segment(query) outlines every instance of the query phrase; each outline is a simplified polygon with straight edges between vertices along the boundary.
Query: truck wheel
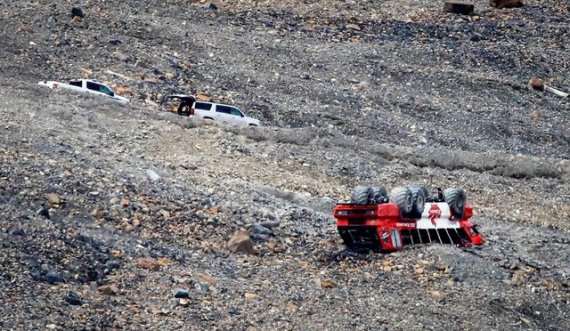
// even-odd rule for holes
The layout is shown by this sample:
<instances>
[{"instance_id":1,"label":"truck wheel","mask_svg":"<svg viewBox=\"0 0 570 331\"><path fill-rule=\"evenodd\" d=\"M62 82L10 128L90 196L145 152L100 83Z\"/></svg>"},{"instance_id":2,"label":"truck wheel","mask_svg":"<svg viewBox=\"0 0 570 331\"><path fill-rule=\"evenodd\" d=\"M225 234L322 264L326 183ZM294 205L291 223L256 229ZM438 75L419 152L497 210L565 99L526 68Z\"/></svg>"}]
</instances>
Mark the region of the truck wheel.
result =
<instances>
[{"instance_id":1,"label":"truck wheel","mask_svg":"<svg viewBox=\"0 0 570 331\"><path fill-rule=\"evenodd\" d=\"M446 203L449 205L452 214L455 218L459 219L463 217L464 213L464 209L467 197L465 191L462 189L454 188L450 188L443 191Z\"/></svg>"},{"instance_id":2,"label":"truck wheel","mask_svg":"<svg viewBox=\"0 0 570 331\"><path fill-rule=\"evenodd\" d=\"M351 203L357 204L361 204L363 205L368 204L369 199L372 195L372 190L370 187L364 186L357 186L354 190L351 195Z\"/></svg>"},{"instance_id":3,"label":"truck wheel","mask_svg":"<svg viewBox=\"0 0 570 331\"><path fill-rule=\"evenodd\" d=\"M424 186L415 186L410 188L412 195L413 204L412 213L416 216L420 218L425 208L425 204L427 188Z\"/></svg>"},{"instance_id":4,"label":"truck wheel","mask_svg":"<svg viewBox=\"0 0 570 331\"><path fill-rule=\"evenodd\" d=\"M405 187L397 187L392 190L390 194L390 202L395 203L399 208L402 214L408 214L412 211L413 205L413 197L412 192L409 188Z\"/></svg>"},{"instance_id":5,"label":"truck wheel","mask_svg":"<svg viewBox=\"0 0 570 331\"><path fill-rule=\"evenodd\" d=\"M377 204L382 203L384 199L388 197L387 190L383 187L372 187L371 190L372 191L370 200L370 204Z\"/></svg>"}]
</instances>

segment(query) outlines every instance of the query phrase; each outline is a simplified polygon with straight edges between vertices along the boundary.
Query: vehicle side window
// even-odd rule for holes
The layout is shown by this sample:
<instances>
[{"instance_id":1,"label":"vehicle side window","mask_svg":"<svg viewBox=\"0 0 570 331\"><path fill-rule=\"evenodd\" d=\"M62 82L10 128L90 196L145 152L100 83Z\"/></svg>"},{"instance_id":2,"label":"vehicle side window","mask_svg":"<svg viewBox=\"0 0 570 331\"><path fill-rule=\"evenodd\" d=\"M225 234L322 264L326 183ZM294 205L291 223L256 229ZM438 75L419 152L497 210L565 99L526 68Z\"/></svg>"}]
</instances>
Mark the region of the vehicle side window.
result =
<instances>
[{"instance_id":1,"label":"vehicle side window","mask_svg":"<svg viewBox=\"0 0 570 331\"><path fill-rule=\"evenodd\" d=\"M80 81L70 81L69 85L70 85L78 87L82 87L82 82Z\"/></svg>"},{"instance_id":2,"label":"vehicle side window","mask_svg":"<svg viewBox=\"0 0 570 331\"><path fill-rule=\"evenodd\" d=\"M91 82L87 82L86 87L90 90L99 91L99 86L101 85Z\"/></svg>"},{"instance_id":3,"label":"vehicle side window","mask_svg":"<svg viewBox=\"0 0 570 331\"><path fill-rule=\"evenodd\" d=\"M234 107L231 107L231 115L234 115L239 117L243 117L243 113L238 109Z\"/></svg>"},{"instance_id":4,"label":"vehicle side window","mask_svg":"<svg viewBox=\"0 0 570 331\"><path fill-rule=\"evenodd\" d=\"M115 94L107 87L103 85L99 85L99 92L112 96Z\"/></svg>"},{"instance_id":5,"label":"vehicle side window","mask_svg":"<svg viewBox=\"0 0 570 331\"><path fill-rule=\"evenodd\" d=\"M231 114L231 110L232 108L228 106L222 105L217 105L216 108L216 112L224 113L227 114Z\"/></svg>"},{"instance_id":6,"label":"vehicle side window","mask_svg":"<svg viewBox=\"0 0 570 331\"><path fill-rule=\"evenodd\" d=\"M212 104L211 103L197 102L196 101L195 108L195 109L204 110L211 110L212 106Z\"/></svg>"}]
</instances>

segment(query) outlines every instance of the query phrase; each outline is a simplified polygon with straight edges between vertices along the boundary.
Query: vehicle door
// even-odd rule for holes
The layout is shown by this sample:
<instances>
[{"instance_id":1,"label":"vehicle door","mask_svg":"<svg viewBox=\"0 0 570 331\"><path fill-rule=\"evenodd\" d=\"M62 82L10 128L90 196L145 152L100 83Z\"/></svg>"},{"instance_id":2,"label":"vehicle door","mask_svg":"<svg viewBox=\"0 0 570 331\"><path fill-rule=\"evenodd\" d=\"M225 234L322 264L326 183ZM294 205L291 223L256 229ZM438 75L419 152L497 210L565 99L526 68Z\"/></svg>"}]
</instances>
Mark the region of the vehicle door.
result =
<instances>
[{"instance_id":1,"label":"vehicle door","mask_svg":"<svg viewBox=\"0 0 570 331\"><path fill-rule=\"evenodd\" d=\"M100 95L103 95L112 98L114 97L114 93L106 86L98 83L87 81L86 83L86 87L88 91L88 92Z\"/></svg>"},{"instance_id":2,"label":"vehicle door","mask_svg":"<svg viewBox=\"0 0 570 331\"><path fill-rule=\"evenodd\" d=\"M216 119L224 123L229 124L235 124L235 118L236 117L231 114L231 107L230 106L217 104L216 106L216 110L215 110L217 118Z\"/></svg>"},{"instance_id":3,"label":"vehicle door","mask_svg":"<svg viewBox=\"0 0 570 331\"><path fill-rule=\"evenodd\" d=\"M100 84L99 87L99 91L100 93L109 97L113 99L115 99L115 95L113 91L108 87L104 85Z\"/></svg>"},{"instance_id":4,"label":"vehicle door","mask_svg":"<svg viewBox=\"0 0 570 331\"><path fill-rule=\"evenodd\" d=\"M94 82L87 81L85 86L87 90L87 92L94 94L101 94L99 91L99 84Z\"/></svg>"},{"instance_id":5,"label":"vehicle door","mask_svg":"<svg viewBox=\"0 0 570 331\"><path fill-rule=\"evenodd\" d=\"M241 125L247 125L247 120L246 122L245 116L241 110L240 110L236 107L231 107L231 114L233 117L232 121L236 124Z\"/></svg>"},{"instance_id":6,"label":"vehicle door","mask_svg":"<svg viewBox=\"0 0 570 331\"><path fill-rule=\"evenodd\" d=\"M215 113L215 111L211 108L214 108L212 103L208 102L206 102L196 101L195 106L195 114L198 118L205 119L209 119L213 120L216 118Z\"/></svg>"}]
</instances>

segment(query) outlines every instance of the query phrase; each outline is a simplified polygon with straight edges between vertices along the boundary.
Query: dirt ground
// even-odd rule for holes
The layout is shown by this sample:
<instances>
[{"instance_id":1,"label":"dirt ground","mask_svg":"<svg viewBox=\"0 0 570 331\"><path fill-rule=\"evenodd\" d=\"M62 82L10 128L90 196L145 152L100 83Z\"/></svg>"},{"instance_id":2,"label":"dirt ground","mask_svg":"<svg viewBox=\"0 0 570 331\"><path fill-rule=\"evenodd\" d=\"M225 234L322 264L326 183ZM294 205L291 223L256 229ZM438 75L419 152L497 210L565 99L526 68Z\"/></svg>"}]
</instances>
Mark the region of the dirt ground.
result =
<instances>
[{"instance_id":1,"label":"dirt ground","mask_svg":"<svg viewBox=\"0 0 570 331\"><path fill-rule=\"evenodd\" d=\"M523 8L498 10L478 2L475 17L443 14L437 1L237 1L202 2L182 1L7 1L0 14L0 211L0 330L109 330L341 330L568 330L570 323L570 184L570 115L568 99L527 89L527 81L536 76L565 91L570 87L566 4L552 1L526 1ZM431 244L389 254L358 254L344 249L331 212L336 202L347 201L355 185L384 185L389 189L409 183L424 183L434 187L464 187L486 244L475 249ZM200 122L164 111L159 102L167 93L202 93L216 101L235 104L264 124L258 128L237 128ZM109 83L133 101L125 106L88 96L37 87L41 79L63 80L85 76ZM228 250L227 243L237 229L248 229L256 254L239 254ZM70 18L71 7L80 6L86 15L82 22ZM148 172L161 176L154 181Z\"/></svg>"}]
</instances>

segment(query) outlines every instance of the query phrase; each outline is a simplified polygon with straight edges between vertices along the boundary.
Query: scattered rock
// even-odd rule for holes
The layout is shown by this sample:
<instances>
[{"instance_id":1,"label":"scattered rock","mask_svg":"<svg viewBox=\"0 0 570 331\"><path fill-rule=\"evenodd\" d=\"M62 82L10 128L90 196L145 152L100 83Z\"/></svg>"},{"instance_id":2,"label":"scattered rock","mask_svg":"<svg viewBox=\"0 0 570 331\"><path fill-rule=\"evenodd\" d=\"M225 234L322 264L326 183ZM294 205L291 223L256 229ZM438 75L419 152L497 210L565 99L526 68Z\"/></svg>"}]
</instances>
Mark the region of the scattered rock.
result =
<instances>
[{"instance_id":1,"label":"scattered rock","mask_svg":"<svg viewBox=\"0 0 570 331\"><path fill-rule=\"evenodd\" d=\"M320 280L320 287L324 289L330 289L336 287L336 285L332 280L328 279L322 279L324 280Z\"/></svg>"},{"instance_id":2,"label":"scattered rock","mask_svg":"<svg viewBox=\"0 0 570 331\"><path fill-rule=\"evenodd\" d=\"M205 282L211 285L217 285L219 282L220 281L216 278L208 275L202 274L198 274L197 276L196 274L196 279L200 281Z\"/></svg>"},{"instance_id":3,"label":"scattered rock","mask_svg":"<svg viewBox=\"0 0 570 331\"><path fill-rule=\"evenodd\" d=\"M442 294L438 291L434 291L436 290L433 291L429 291L428 294L430 297L436 300L440 300L442 298Z\"/></svg>"},{"instance_id":4,"label":"scattered rock","mask_svg":"<svg viewBox=\"0 0 570 331\"><path fill-rule=\"evenodd\" d=\"M37 210L37 214L46 218L47 219L51 219L51 218L48 206L44 204L43 203L41 208Z\"/></svg>"},{"instance_id":5,"label":"scattered rock","mask_svg":"<svg viewBox=\"0 0 570 331\"><path fill-rule=\"evenodd\" d=\"M148 169L147 168L146 173L148 176L152 181L156 181L160 179L161 177L154 171L150 169ZM156 105L157 107L159 106L157 105Z\"/></svg>"},{"instance_id":6,"label":"scattered rock","mask_svg":"<svg viewBox=\"0 0 570 331\"><path fill-rule=\"evenodd\" d=\"M214 10L218 10L218 9L217 5L216 5L212 3L206 3L204 6L205 9Z\"/></svg>"},{"instance_id":7,"label":"scattered rock","mask_svg":"<svg viewBox=\"0 0 570 331\"><path fill-rule=\"evenodd\" d=\"M259 297L257 294L249 293L245 293L244 296L245 300L248 301L254 301L260 298Z\"/></svg>"},{"instance_id":8,"label":"scattered rock","mask_svg":"<svg viewBox=\"0 0 570 331\"><path fill-rule=\"evenodd\" d=\"M361 30L360 26L359 26L356 24L347 24L346 27L347 29L352 30L360 31Z\"/></svg>"},{"instance_id":9,"label":"scattered rock","mask_svg":"<svg viewBox=\"0 0 570 331\"><path fill-rule=\"evenodd\" d=\"M536 77L532 77L534 78L531 78L528 84L529 87L535 90L542 91L544 91L545 87L544 86L544 80L541 79Z\"/></svg>"},{"instance_id":10,"label":"scattered rock","mask_svg":"<svg viewBox=\"0 0 570 331\"><path fill-rule=\"evenodd\" d=\"M468 0L446 0L444 3L444 7L443 11L446 13L450 13L466 15L473 15L475 6L474 1Z\"/></svg>"},{"instance_id":11,"label":"scattered rock","mask_svg":"<svg viewBox=\"0 0 570 331\"><path fill-rule=\"evenodd\" d=\"M188 298L189 296L189 291L185 289L179 288L174 290L174 297L177 298Z\"/></svg>"},{"instance_id":12,"label":"scattered rock","mask_svg":"<svg viewBox=\"0 0 570 331\"><path fill-rule=\"evenodd\" d=\"M235 253L255 254L254 248L250 238L249 231L245 230L237 230L227 244L227 248L231 251Z\"/></svg>"},{"instance_id":13,"label":"scattered rock","mask_svg":"<svg viewBox=\"0 0 570 331\"><path fill-rule=\"evenodd\" d=\"M58 208L61 202L59 195L55 193L50 193L46 195L46 198L50 207L53 208Z\"/></svg>"},{"instance_id":14,"label":"scattered rock","mask_svg":"<svg viewBox=\"0 0 570 331\"><path fill-rule=\"evenodd\" d=\"M105 263L105 266L108 272L110 272L114 270L119 269L120 265L120 264L118 261L114 260L110 260Z\"/></svg>"},{"instance_id":15,"label":"scattered rock","mask_svg":"<svg viewBox=\"0 0 570 331\"><path fill-rule=\"evenodd\" d=\"M185 298L181 298L178 302L178 304L182 307L188 307L191 303L191 301L189 299Z\"/></svg>"},{"instance_id":16,"label":"scattered rock","mask_svg":"<svg viewBox=\"0 0 570 331\"><path fill-rule=\"evenodd\" d=\"M78 7L73 7L71 10L71 17L74 18L78 17L82 19L85 18L85 15L82 9Z\"/></svg>"},{"instance_id":17,"label":"scattered rock","mask_svg":"<svg viewBox=\"0 0 570 331\"><path fill-rule=\"evenodd\" d=\"M521 0L491 0L489 1L491 6L499 9L508 8L513 8L522 7L523 5L523 1Z\"/></svg>"},{"instance_id":18,"label":"scattered rock","mask_svg":"<svg viewBox=\"0 0 570 331\"><path fill-rule=\"evenodd\" d=\"M273 235L273 231L265 227L260 224L256 223L257 224L254 224L249 228L252 233L264 235Z\"/></svg>"},{"instance_id":19,"label":"scattered rock","mask_svg":"<svg viewBox=\"0 0 570 331\"><path fill-rule=\"evenodd\" d=\"M544 112L540 110L533 110L531 114L531 117L535 120L537 120L543 117L544 116Z\"/></svg>"},{"instance_id":20,"label":"scattered rock","mask_svg":"<svg viewBox=\"0 0 570 331\"><path fill-rule=\"evenodd\" d=\"M82 305L82 302L80 297L74 292L70 291L66 297L65 296L65 301L72 305Z\"/></svg>"},{"instance_id":21,"label":"scattered rock","mask_svg":"<svg viewBox=\"0 0 570 331\"><path fill-rule=\"evenodd\" d=\"M161 267L170 264L170 260L163 258L156 259L148 258L139 258L137 262L137 267L145 269L155 271L159 271Z\"/></svg>"},{"instance_id":22,"label":"scattered rock","mask_svg":"<svg viewBox=\"0 0 570 331\"><path fill-rule=\"evenodd\" d=\"M114 295L118 293L118 289L113 285L102 285L104 286L99 286L98 289L99 292L105 295Z\"/></svg>"},{"instance_id":23,"label":"scattered rock","mask_svg":"<svg viewBox=\"0 0 570 331\"><path fill-rule=\"evenodd\" d=\"M194 288L200 293L205 294L209 292L209 288L208 284L204 283L197 282L194 284Z\"/></svg>"},{"instance_id":24,"label":"scattered rock","mask_svg":"<svg viewBox=\"0 0 570 331\"><path fill-rule=\"evenodd\" d=\"M64 283L65 281L57 272L52 270L47 273L46 276L47 281L53 284Z\"/></svg>"}]
</instances>

